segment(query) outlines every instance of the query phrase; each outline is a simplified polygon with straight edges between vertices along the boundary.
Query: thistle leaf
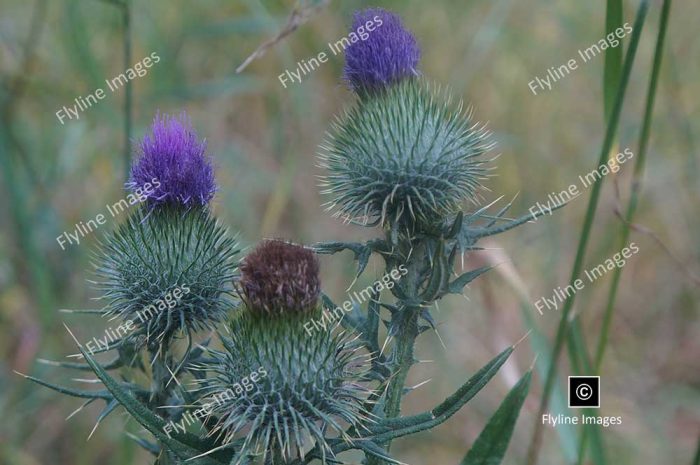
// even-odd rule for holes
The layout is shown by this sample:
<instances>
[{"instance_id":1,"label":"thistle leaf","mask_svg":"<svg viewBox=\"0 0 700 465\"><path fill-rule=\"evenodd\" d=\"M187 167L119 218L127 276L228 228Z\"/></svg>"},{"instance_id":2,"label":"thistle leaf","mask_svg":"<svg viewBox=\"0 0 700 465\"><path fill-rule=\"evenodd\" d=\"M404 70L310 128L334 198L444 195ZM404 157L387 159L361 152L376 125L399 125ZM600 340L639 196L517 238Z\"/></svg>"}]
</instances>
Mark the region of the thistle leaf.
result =
<instances>
[{"instance_id":1,"label":"thistle leaf","mask_svg":"<svg viewBox=\"0 0 700 465\"><path fill-rule=\"evenodd\" d=\"M391 419L386 419L373 428L375 434L366 436L377 443L382 443L400 437L430 429L446 421L481 390L497 372L513 352L514 348L509 347L493 359L475 374L453 394L442 403L430 411L416 415Z\"/></svg>"},{"instance_id":2,"label":"thistle leaf","mask_svg":"<svg viewBox=\"0 0 700 465\"><path fill-rule=\"evenodd\" d=\"M379 458L389 463L402 465L403 463L395 459L384 449L372 441L365 440L355 442L355 445L360 449L369 455L375 457Z\"/></svg>"},{"instance_id":3,"label":"thistle leaf","mask_svg":"<svg viewBox=\"0 0 700 465\"><path fill-rule=\"evenodd\" d=\"M81 352L97 376L120 404L145 428L179 457L185 459L189 459L207 452L212 446L190 433L174 433L171 439L164 431L165 421L153 413L130 393L126 391L86 352L79 346ZM225 462L220 462L211 457L205 457L193 462L199 465L220 465Z\"/></svg>"},{"instance_id":4,"label":"thistle leaf","mask_svg":"<svg viewBox=\"0 0 700 465\"><path fill-rule=\"evenodd\" d=\"M448 232L445 237L447 239L452 239L456 237L459 233L463 225L463 212L459 211L456 216Z\"/></svg>"},{"instance_id":5,"label":"thistle leaf","mask_svg":"<svg viewBox=\"0 0 700 465\"><path fill-rule=\"evenodd\" d=\"M439 296L449 276L449 272L447 264L447 258L444 252L444 241L439 240L435 251L432 257L433 264L429 281L421 297L424 302L432 302Z\"/></svg>"},{"instance_id":6,"label":"thistle leaf","mask_svg":"<svg viewBox=\"0 0 700 465\"><path fill-rule=\"evenodd\" d=\"M107 390L94 391L96 390L85 390L69 388L48 382L32 376L20 374L20 375L33 382L65 395L79 398L96 399L103 399L108 402L114 398Z\"/></svg>"},{"instance_id":7,"label":"thistle leaf","mask_svg":"<svg viewBox=\"0 0 700 465\"><path fill-rule=\"evenodd\" d=\"M531 371L528 371L511 390L487 424L461 463L461 465L499 465L506 451L522 406L529 390L531 379Z\"/></svg>"},{"instance_id":8,"label":"thistle leaf","mask_svg":"<svg viewBox=\"0 0 700 465\"><path fill-rule=\"evenodd\" d=\"M365 269L373 252L379 252L385 249L385 244L383 240L379 239L375 239L363 244L356 242L320 242L311 246L317 253L330 255L347 250L351 250L355 255L355 260L357 260L357 272L354 277L358 279Z\"/></svg>"},{"instance_id":9,"label":"thistle leaf","mask_svg":"<svg viewBox=\"0 0 700 465\"><path fill-rule=\"evenodd\" d=\"M485 266L465 273L461 275L448 285L449 293L456 294L461 294L464 287L472 281L481 275L493 268L494 267L489 266Z\"/></svg>"}]
</instances>

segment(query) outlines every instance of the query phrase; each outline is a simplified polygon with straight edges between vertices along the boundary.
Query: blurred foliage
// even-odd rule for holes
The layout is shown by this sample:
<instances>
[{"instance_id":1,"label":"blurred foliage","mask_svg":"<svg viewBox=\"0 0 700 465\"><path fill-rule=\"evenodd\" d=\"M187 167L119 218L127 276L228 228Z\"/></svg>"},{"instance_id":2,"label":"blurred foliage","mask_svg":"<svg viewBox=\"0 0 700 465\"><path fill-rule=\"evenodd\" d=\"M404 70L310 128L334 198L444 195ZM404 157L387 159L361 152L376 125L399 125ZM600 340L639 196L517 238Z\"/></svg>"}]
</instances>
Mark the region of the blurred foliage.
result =
<instances>
[{"instance_id":1,"label":"blurred foliage","mask_svg":"<svg viewBox=\"0 0 700 465\"><path fill-rule=\"evenodd\" d=\"M498 168L487 187L517 197L512 211L519 212L574 183L595 162L604 133L603 56L596 57L537 97L528 90L528 81L563 63L604 36L606 2L407 0L332 2L239 73L235 70L260 45L283 30L296 4L288 0L208 0L200 2L131 0L131 55L135 63L155 51L162 60L133 82L133 138L140 138L156 111L173 112L186 108L217 162L220 188L214 203L219 216L250 245L262 237L283 237L309 243L330 238L363 239L373 232L343 225L322 210L316 182L315 153L332 116L352 101L341 81L342 57L337 56L296 84L283 88L276 77L345 35L354 8L378 5L397 10L419 39L423 52L422 66L432 78L475 107L475 117L488 122L499 144ZM126 415L112 417L85 443L100 410L91 406L69 420L64 420L80 403L27 384L11 370L52 378L57 372L33 361L38 357L61 359L76 350L60 321L65 321L84 341L106 327L106 321L78 327L57 309L91 307L89 251L104 230L97 231L63 252L54 239L77 222L92 218L124 195L124 88L113 93L62 126L54 113L123 72L123 13L108 2L93 0L5 0L0 21L0 215L0 415L0 463L26 465L43 463L100 464L147 463L142 452L123 432L136 426ZM610 463L691 463L700 429L700 332L697 278L698 268L700 104L698 82L700 47L695 31L700 5L680 1L671 18L647 157L646 177L632 235L642 251L628 262L621 279L606 357L601 370L603 389L601 414L623 416L623 425L603 431ZM530 302L567 281L586 204L580 198L565 208L490 244L491 250L469 257L465 269L501 256L509 266L471 286L469 300L453 298L437 312L439 338L430 334L419 343L418 357L435 362L415 367L408 384L433 380L406 398L407 414L435 404L502 349L536 326L538 337L521 346L488 391L445 425L410 442L397 442L392 452L407 463L458 464L503 398L542 350L536 347L554 334L559 313L536 314ZM619 149L637 146L660 7L654 2L631 77L617 138ZM587 262L596 264L616 252L620 221L614 212L625 203L632 172L625 167L604 185ZM576 299L583 334L599 334L609 285L608 277L586 287ZM542 382L535 377L504 464L521 463L529 440ZM325 292L340 298L352 281L353 267L330 257L323 262ZM541 464L563 464L572 439L546 429ZM631 21L637 2L624 2L623 21ZM520 281L520 295L508 286ZM486 191L485 202L496 200Z\"/></svg>"}]
</instances>

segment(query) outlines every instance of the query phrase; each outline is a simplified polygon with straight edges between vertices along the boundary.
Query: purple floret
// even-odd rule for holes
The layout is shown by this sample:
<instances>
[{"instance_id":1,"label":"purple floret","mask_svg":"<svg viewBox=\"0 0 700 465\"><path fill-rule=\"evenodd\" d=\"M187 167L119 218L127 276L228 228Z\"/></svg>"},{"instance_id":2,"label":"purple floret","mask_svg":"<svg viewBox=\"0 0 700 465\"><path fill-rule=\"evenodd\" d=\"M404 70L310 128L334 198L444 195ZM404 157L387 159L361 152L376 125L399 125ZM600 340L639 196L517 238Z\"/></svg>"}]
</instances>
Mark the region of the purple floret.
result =
<instances>
[{"instance_id":1,"label":"purple floret","mask_svg":"<svg viewBox=\"0 0 700 465\"><path fill-rule=\"evenodd\" d=\"M403 25L399 16L381 8L370 8L355 13L351 31L356 33L361 26L367 30L367 22L371 23L375 29L368 33L368 37L364 40L357 41L346 48L346 61L344 69L344 78L355 92L380 89L406 78L418 75L417 66L420 59L420 50L415 38Z\"/></svg>"},{"instance_id":2,"label":"purple floret","mask_svg":"<svg viewBox=\"0 0 700 465\"><path fill-rule=\"evenodd\" d=\"M151 205L165 204L196 205L206 205L212 198L216 189L212 164L206 153L206 142L198 138L185 112L178 117L157 114L154 119L151 132L146 135L138 146L140 156L132 166L130 180L127 184L128 189L138 190L146 197Z\"/></svg>"}]
</instances>

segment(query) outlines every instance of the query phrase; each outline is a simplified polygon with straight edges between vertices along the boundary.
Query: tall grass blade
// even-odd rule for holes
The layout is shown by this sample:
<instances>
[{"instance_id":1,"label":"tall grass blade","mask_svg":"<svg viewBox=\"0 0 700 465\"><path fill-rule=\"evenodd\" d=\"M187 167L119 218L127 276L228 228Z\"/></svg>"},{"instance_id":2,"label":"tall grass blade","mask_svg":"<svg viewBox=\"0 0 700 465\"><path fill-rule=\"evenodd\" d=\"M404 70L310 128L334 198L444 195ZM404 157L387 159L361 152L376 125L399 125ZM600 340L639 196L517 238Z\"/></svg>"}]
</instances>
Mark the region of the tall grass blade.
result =
<instances>
[{"instance_id":1,"label":"tall grass blade","mask_svg":"<svg viewBox=\"0 0 700 465\"><path fill-rule=\"evenodd\" d=\"M648 87L642 128L640 133L638 155L634 168L630 198L626 210L620 235L620 248L625 247L628 242L631 230L631 225L638 206L643 176L657 87L663 53L663 49L671 4L671 0L664 0L662 8L651 74ZM613 317L615 302L622 272L622 267L616 267L614 271L610 289L606 303L600 337L596 349L593 374L599 374L607 345L611 322ZM585 447L588 437L585 431L582 440L578 464L582 464L585 456Z\"/></svg>"},{"instance_id":2,"label":"tall grass blade","mask_svg":"<svg viewBox=\"0 0 700 465\"><path fill-rule=\"evenodd\" d=\"M606 49L603 79L603 104L605 125L609 123L622 70L623 50L622 39L619 46ZM569 337L569 353L571 362L576 372L581 373L589 373L593 371L592 364L581 328L579 316L577 314L571 323L571 337ZM579 442L578 463L582 463L589 437L592 438L591 444L593 459L596 464L601 465L605 463L605 457L600 425L593 424L584 426L583 432ZM623 18L623 8L621 0L607 0L605 29L606 37L622 26ZM611 147L611 152L615 151L615 142Z\"/></svg>"},{"instance_id":3,"label":"tall grass blade","mask_svg":"<svg viewBox=\"0 0 700 465\"><path fill-rule=\"evenodd\" d=\"M638 206L640 193L643 179L645 163L657 87L663 53L663 49L671 4L671 0L664 0L661 15L658 35L655 48L653 66L648 87L643 124L639 141L638 156L634 167L630 198L623 221L620 237L620 243L623 248L626 244L629 238L632 222ZM595 371L599 372L606 348L611 321L620 278L622 271L622 267L618 267L614 270L613 279L607 301L603 325L595 356Z\"/></svg>"},{"instance_id":4,"label":"tall grass blade","mask_svg":"<svg viewBox=\"0 0 700 465\"><path fill-rule=\"evenodd\" d=\"M556 366L561 351L568 336L570 314L574 303L576 294L572 294L565 301L556 335L552 354L538 414L535 421L535 430L528 454L527 465L533 465L537 463L542 438L543 428L540 418L546 412L556 376ZM630 43L625 59L621 78L612 114L607 127L599 158L595 166L597 167L605 163L615 137L626 90L644 22L648 11L648 0L643 0L637 12ZM570 284L574 282L582 271L593 222L602 185L602 178L598 178L593 185L582 229L570 280Z\"/></svg>"},{"instance_id":5,"label":"tall grass blade","mask_svg":"<svg viewBox=\"0 0 700 465\"><path fill-rule=\"evenodd\" d=\"M612 112L622 69L623 55L622 41L618 47L611 47L605 50L605 61L603 78L604 82L604 107L605 121L608 122ZM614 32L618 28L622 26L623 18L623 11L622 0L608 0L606 8L606 35Z\"/></svg>"}]
</instances>

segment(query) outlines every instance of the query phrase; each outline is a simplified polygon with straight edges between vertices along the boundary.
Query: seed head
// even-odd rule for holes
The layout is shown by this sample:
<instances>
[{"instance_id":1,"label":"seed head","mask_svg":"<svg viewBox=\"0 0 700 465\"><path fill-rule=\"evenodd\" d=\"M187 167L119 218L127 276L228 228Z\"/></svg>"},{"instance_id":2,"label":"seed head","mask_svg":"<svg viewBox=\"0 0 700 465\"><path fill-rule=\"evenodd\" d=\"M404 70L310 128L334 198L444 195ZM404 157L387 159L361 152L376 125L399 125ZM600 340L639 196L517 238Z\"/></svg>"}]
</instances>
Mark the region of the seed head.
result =
<instances>
[{"instance_id":1,"label":"seed head","mask_svg":"<svg viewBox=\"0 0 700 465\"><path fill-rule=\"evenodd\" d=\"M240 267L241 273L240 286L248 307L253 311L276 315L289 312L303 313L316 308L320 293L319 263L314 253L306 248L279 240L265 240L244 259Z\"/></svg>"}]
</instances>

